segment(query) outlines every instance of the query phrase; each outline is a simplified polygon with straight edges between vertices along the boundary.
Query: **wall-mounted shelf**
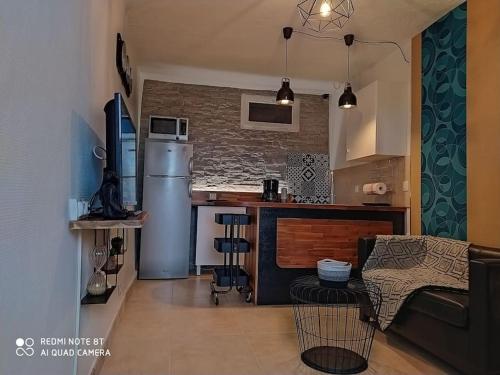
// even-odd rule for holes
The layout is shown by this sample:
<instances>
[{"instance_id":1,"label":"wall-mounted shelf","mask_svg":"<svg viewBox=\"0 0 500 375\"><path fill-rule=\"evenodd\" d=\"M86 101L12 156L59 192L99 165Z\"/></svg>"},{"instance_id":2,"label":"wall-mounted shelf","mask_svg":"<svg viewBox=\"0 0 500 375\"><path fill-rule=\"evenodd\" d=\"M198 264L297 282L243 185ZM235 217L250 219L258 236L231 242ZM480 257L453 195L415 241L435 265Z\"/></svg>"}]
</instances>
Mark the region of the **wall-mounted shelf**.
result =
<instances>
[{"instance_id":1,"label":"wall-mounted shelf","mask_svg":"<svg viewBox=\"0 0 500 375\"><path fill-rule=\"evenodd\" d=\"M147 212L142 212L137 215L127 217L129 218L118 220L109 220L101 218L91 217L81 217L77 220L70 221L69 226L71 230L94 230L94 246L98 246L97 235L98 231L102 231L102 244L111 252L112 248L111 231L116 232L116 235L124 241L121 246L124 251L115 252L113 256L108 254L108 262L111 257L115 257L116 266L112 269L106 269L104 265L101 269L106 274L106 284L108 287L103 295L91 295L87 293L80 301L82 305L99 304L106 304L118 284L118 274L123 266L125 249L127 248L126 243L126 235L125 231L128 229L142 228L148 216ZM82 232L80 232L80 238L78 271L79 284L81 284L81 257L82 249L81 240ZM115 275L114 278L109 279L107 275Z\"/></svg>"},{"instance_id":2,"label":"wall-mounted shelf","mask_svg":"<svg viewBox=\"0 0 500 375\"><path fill-rule=\"evenodd\" d=\"M124 264L117 264L117 266L113 269L107 270L109 269L104 269L104 272L109 275L111 275L118 274L123 265Z\"/></svg>"},{"instance_id":3,"label":"wall-mounted shelf","mask_svg":"<svg viewBox=\"0 0 500 375\"><path fill-rule=\"evenodd\" d=\"M101 218L89 217L81 217L80 219L71 221L70 222L69 226L71 230L85 230L108 229L125 229L142 228L148 216L148 212L142 212L135 216L129 216L127 219L111 220Z\"/></svg>"},{"instance_id":4,"label":"wall-mounted shelf","mask_svg":"<svg viewBox=\"0 0 500 375\"><path fill-rule=\"evenodd\" d=\"M107 303L107 302L114 290L116 286L111 286L113 287L108 288L104 294L95 296L94 295L86 294L84 298L80 301L82 305L97 304L103 304Z\"/></svg>"}]
</instances>

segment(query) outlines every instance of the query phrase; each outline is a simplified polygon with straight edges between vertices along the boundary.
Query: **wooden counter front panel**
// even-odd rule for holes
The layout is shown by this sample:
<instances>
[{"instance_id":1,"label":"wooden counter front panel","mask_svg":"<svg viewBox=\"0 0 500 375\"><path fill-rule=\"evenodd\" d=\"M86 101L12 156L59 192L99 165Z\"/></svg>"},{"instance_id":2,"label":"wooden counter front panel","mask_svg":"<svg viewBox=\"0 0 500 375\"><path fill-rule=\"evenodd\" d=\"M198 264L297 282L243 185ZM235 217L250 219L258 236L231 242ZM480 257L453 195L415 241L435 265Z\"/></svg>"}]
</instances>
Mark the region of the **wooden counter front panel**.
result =
<instances>
[{"instance_id":1,"label":"wooden counter front panel","mask_svg":"<svg viewBox=\"0 0 500 375\"><path fill-rule=\"evenodd\" d=\"M277 218L277 250L276 257L277 265L282 268L315 268L318 260L327 258L351 262L353 267L357 267L357 246L358 238L364 236L373 236L379 234L393 234L393 223L388 221L349 220L294 218Z\"/></svg>"}]
</instances>

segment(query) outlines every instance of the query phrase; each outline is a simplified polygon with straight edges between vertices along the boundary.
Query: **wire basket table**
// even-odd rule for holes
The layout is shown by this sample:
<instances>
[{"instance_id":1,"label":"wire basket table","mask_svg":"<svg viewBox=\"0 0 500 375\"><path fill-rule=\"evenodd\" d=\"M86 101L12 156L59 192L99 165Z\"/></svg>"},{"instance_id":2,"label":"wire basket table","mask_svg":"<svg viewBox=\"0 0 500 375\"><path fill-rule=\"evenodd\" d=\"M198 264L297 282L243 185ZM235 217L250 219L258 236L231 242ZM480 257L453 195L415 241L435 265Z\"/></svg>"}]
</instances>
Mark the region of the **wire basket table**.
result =
<instances>
[{"instance_id":1,"label":"wire basket table","mask_svg":"<svg viewBox=\"0 0 500 375\"><path fill-rule=\"evenodd\" d=\"M339 374L351 374L363 371L368 368L368 360L376 327L381 301L381 295L379 289L374 284L357 279L351 279L346 285L339 287L323 286L317 276L304 276L292 281L290 288L290 295L292 301L302 361L310 367L323 372Z\"/></svg>"}]
</instances>

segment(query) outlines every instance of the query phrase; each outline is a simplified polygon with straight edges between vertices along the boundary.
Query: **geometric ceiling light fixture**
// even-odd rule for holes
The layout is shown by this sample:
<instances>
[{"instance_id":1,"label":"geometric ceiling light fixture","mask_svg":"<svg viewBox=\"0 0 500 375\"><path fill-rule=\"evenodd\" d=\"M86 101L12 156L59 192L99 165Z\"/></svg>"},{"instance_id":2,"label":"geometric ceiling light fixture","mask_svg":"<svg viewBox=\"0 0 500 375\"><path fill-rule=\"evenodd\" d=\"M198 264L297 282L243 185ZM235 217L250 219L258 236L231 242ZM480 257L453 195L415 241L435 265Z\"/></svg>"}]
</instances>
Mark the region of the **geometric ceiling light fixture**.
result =
<instances>
[{"instance_id":1,"label":"geometric ceiling light fixture","mask_svg":"<svg viewBox=\"0 0 500 375\"><path fill-rule=\"evenodd\" d=\"M352 91L350 80L350 47L354 41L354 34L348 34L344 36L344 41L347 47L347 80L345 84L344 92L339 99L338 106L343 109L349 109L357 106L357 99L355 95Z\"/></svg>"},{"instance_id":2,"label":"geometric ceiling light fixture","mask_svg":"<svg viewBox=\"0 0 500 375\"><path fill-rule=\"evenodd\" d=\"M297 7L302 22L302 26L318 33L340 29L344 26L354 13L354 8L352 0L299 0Z\"/></svg>"},{"instance_id":3,"label":"geometric ceiling light fixture","mask_svg":"<svg viewBox=\"0 0 500 375\"><path fill-rule=\"evenodd\" d=\"M291 37L293 32L293 27L284 27L283 30L283 34L285 41L285 75L282 79L282 85L277 93L276 100L277 104L285 105L289 105L293 104L294 100L294 94L290 87L290 80L288 77L288 41Z\"/></svg>"}]
</instances>

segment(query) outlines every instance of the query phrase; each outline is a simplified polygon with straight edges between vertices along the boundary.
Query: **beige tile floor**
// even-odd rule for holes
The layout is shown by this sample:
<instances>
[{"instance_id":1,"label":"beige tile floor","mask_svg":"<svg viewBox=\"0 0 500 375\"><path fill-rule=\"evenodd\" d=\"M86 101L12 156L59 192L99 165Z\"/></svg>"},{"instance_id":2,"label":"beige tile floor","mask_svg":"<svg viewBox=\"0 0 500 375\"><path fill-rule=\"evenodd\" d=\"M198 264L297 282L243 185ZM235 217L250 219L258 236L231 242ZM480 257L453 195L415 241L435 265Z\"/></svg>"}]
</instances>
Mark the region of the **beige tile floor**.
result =
<instances>
[{"instance_id":1,"label":"beige tile floor","mask_svg":"<svg viewBox=\"0 0 500 375\"><path fill-rule=\"evenodd\" d=\"M221 304L216 307L211 300L209 290L209 279L205 276L181 280L157 281L136 281L110 340L111 356L105 360L99 375L296 375L309 375L322 374L305 366L300 361L292 309L288 306L256 306L245 303L237 293L221 297ZM452 369L402 339L377 332L374 342L368 368L364 373L389 375L394 374L453 374Z\"/></svg>"}]
</instances>

